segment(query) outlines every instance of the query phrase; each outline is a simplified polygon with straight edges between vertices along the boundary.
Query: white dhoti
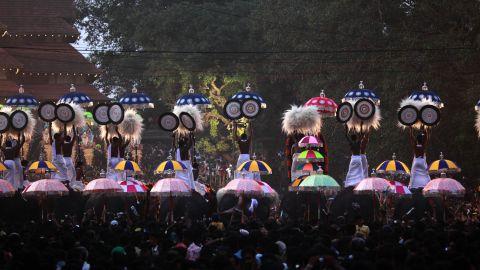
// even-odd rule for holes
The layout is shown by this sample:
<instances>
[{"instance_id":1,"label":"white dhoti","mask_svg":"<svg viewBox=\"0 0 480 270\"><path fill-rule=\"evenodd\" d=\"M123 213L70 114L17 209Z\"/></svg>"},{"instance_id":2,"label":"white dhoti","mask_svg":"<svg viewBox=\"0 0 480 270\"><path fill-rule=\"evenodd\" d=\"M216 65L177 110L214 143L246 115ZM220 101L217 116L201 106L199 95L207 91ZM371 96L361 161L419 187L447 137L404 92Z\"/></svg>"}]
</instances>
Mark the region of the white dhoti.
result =
<instances>
[{"instance_id":1,"label":"white dhoti","mask_svg":"<svg viewBox=\"0 0 480 270\"><path fill-rule=\"evenodd\" d=\"M292 182L299 177L303 175L305 175L306 174L302 172L297 170L298 165L301 164L298 160L299 153L294 153L292 157L291 175L291 180Z\"/></svg>"},{"instance_id":2,"label":"white dhoti","mask_svg":"<svg viewBox=\"0 0 480 270\"><path fill-rule=\"evenodd\" d=\"M361 154L361 158L363 174L363 178L368 178L369 167L367 158L365 154Z\"/></svg>"},{"instance_id":3,"label":"white dhoti","mask_svg":"<svg viewBox=\"0 0 480 270\"><path fill-rule=\"evenodd\" d=\"M256 174L245 171L237 172L237 168L245 162L250 161L250 155L248 154L240 154L238 158L234 174L234 178L243 178L250 179L261 180L259 174Z\"/></svg>"},{"instance_id":4,"label":"white dhoti","mask_svg":"<svg viewBox=\"0 0 480 270\"><path fill-rule=\"evenodd\" d=\"M180 160L187 168L187 170L183 171L178 171L174 174L176 178L184 180L187 184L192 190L195 189L193 173L193 168L190 160Z\"/></svg>"},{"instance_id":5,"label":"white dhoti","mask_svg":"<svg viewBox=\"0 0 480 270\"><path fill-rule=\"evenodd\" d=\"M124 172L115 170L116 165L124 159L117 157L110 157L110 161L107 167L107 178L110 179L114 180L119 181L123 180L123 173Z\"/></svg>"},{"instance_id":6,"label":"white dhoti","mask_svg":"<svg viewBox=\"0 0 480 270\"><path fill-rule=\"evenodd\" d=\"M15 175L15 183L18 183L18 187L21 187L22 185L24 180L23 167L21 163L21 159L20 158L16 158L14 159L15 165L15 170L16 168Z\"/></svg>"},{"instance_id":7,"label":"white dhoti","mask_svg":"<svg viewBox=\"0 0 480 270\"><path fill-rule=\"evenodd\" d=\"M66 172L67 178L68 179L70 183L73 183L75 180L76 182L76 172L75 167L73 161L71 157L64 157L65 164L66 168Z\"/></svg>"},{"instance_id":8,"label":"white dhoti","mask_svg":"<svg viewBox=\"0 0 480 270\"><path fill-rule=\"evenodd\" d=\"M57 170L57 171L52 178L64 181L67 180L67 169L65 165L65 161L63 155L54 155L52 164L53 163Z\"/></svg>"},{"instance_id":9,"label":"white dhoti","mask_svg":"<svg viewBox=\"0 0 480 270\"><path fill-rule=\"evenodd\" d=\"M428 166L426 162L425 157L415 157L413 160L412 164L410 181L409 186L410 189L423 188L431 179L428 173Z\"/></svg>"},{"instance_id":10,"label":"white dhoti","mask_svg":"<svg viewBox=\"0 0 480 270\"><path fill-rule=\"evenodd\" d=\"M7 168L6 172L5 173L5 179L16 189L20 188L19 187L19 184L15 182L16 166L14 160L6 160L5 159L4 164Z\"/></svg>"},{"instance_id":11,"label":"white dhoti","mask_svg":"<svg viewBox=\"0 0 480 270\"><path fill-rule=\"evenodd\" d=\"M357 185L360 181L364 179L364 174L362 161L362 157L359 155L352 155L351 158L348 171L345 182L345 187L348 187Z\"/></svg>"}]
</instances>

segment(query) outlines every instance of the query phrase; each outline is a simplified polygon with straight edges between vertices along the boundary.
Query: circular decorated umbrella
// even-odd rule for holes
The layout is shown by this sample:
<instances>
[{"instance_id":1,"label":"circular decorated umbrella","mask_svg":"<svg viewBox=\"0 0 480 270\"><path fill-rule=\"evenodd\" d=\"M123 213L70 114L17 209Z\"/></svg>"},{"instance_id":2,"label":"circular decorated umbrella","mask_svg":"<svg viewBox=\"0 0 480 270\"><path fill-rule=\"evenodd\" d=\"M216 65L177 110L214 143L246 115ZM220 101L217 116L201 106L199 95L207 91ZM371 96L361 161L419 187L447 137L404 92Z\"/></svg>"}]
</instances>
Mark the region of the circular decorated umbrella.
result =
<instances>
[{"instance_id":1,"label":"circular decorated umbrella","mask_svg":"<svg viewBox=\"0 0 480 270\"><path fill-rule=\"evenodd\" d=\"M422 87L422 90L414 90L407 99L418 101L427 101L431 102L436 106L441 109L444 105L441 99L435 91L429 90L427 85L425 81Z\"/></svg>"},{"instance_id":2,"label":"circular decorated umbrella","mask_svg":"<svg viewBox=\"0 0 480 270\"><path fill-rule=\"evenodd\" d=\"M125 108L132 108L139 109L154 108L154 105L150 97L144 93L138 93L137 87L133 87L130 93L128 93L121 97L119 101Z\"/></svg>"},{"instance_id":3,"label":"circular decorated umbrella","mask_svg":"<svg viewBox=\"0 0 480 270\"><path fill-rule=\"evenodd\" d=\"M298 189L299 191L314 192L321 192L327 195L332 195L336 193L340 190L340 186L335 179L328 175L320 174L315 174L307 177L299 184Z\"/></svg>"},{"instance_id":4,"label":"circular decorated umbrella","mask_svg":"<svg viewBox=\"0 0 480 270\"><path fill-rule=\"evenodd\" d=\"M377 166L376 171L378 173L388 174L393 175L408 175L410 174L410 170L406 164L398 160L396 160L396 157L395 152L392 156L392 160L388 160L384 161Z\"/></svg>"},{"instance_id":5,"label":"circular decorated umbrella","mask_svg":"<svg viewBox=\"0 0 480 270\"><path fill-rule=\"evenodd\" d=\"M81 92L77 92L75 87L73 83L72 85L71 83L70 92L62 96L58 101L58 103L68 103L72 102L78 104L83 107L89 107L93 106L93 102L90 97L85 94Z\"/></svg>"},{"instance_id":6,"label":"circular decorated umbrella","mask_svg":"<svg viewBox=\"0 0 480 270\"><path fill-rule=\"evenodd\" d=\"M29 166L28 170L35 173L39 173L42 174L48 172L52 172L57 171L57 169L54 165L54 164L49 161L40 160L34 162Z\"/></svg>"},{"instance_id":7,"label":"circular decorated umbrella","mask_svg":"<svg viewBox=\"0 0 480 270\"><path fill-rule=\"evenodd\" d=\"M376 94L376 93L371 90L367 89L365 89L363 82L364 81L360 81L358 89L354 89L350 90L347 92L341 102L352 101L354 102L360 99L368 99L375 103L375 105L379 105L380 103L380 99Z\"/></svg>"},{"instance_id":8,"label":"circular decorated umbrella","mask_svg":"<svg viewBox=\"0 0 480 270\"><path fill-rule=\"evenodd\" d=\"M229 100L235 100L240 102L240 103L246 100L253 99L259 102L261 107L261 108L265 109L267 106L266 102L264 100L260 95L256 93L251 91L251 89L250 84L247 84L245 91L242 91L238 92L231 96Z\"/></svg>"},{"instance_id":9,"label":"circular decorated umbrella","mask_svg":"<svg viewBox=\"0 0 480 270\"><path fill-rule=\"evenodd\" d=\"M126 171L141 172L141 170L139 166L136 162L128 160L125 160L121 161L116 165L114 169L117 170L122 171Z\"/></svg>"},{"instance_id":10,"label":"circular decorated umbrella","mask_svg":"<svg viewBox=\"0 0 480 270\"><path fill-rule=\"evenodd\" d=\"M390 187L388 191L389 194L395 194L393 195L403 196L410 195L412 194L408 187L397 181L389 181L390 185Z\"/></svg>"},{"instance_id":11,"label":"circular decorated umbrella","mask_svg":"<svg viewBox=\"0 0 480 270\"><path fill-rule=\"evenodd\" d=\"M243 163L235 170L239 172L243 171L251 173L266 174L272 174L272 170L268 164L262 161L258 160L256 160L254 155L254 159Z\"/></svg>"},{"instance_id":12,"label":"circular decorated umbrella","mask_svg":"<svg viewBox=\"0 0 480 270\"><path fill-rule=\"evenodd\" d=\"M7 98L6 103L7 106L16 107L28 107L30 108L38 106L39 103L37 99L31 95L25 94L24 91L23 85L20 85L19 90L19 94L14 95Z\"/></svg>"},{"instance_id":13,"label":"circular decorated umbrella","mask_svg":"<svg viewBox=\"0 0 480 270\"><path fill-rule=\"evenodd\" d=\"M261 196L262 196L263 192L262 188L258 182L258 181L251 179L241 178L237 178L232 180L223 188L224 193L226 193L238 195Z\"/></svg>"},{"instance_id":14,"label":"circular decorated umbrella","mask_svg":"<svg viewBox=\"0 0 480 270\"><path fill-rule=\"evenodd\" d=\"M207 106L211 105L211 103L209 99L205 96L203 94L195 93L194 89L193 88L190 84L189 93L182 96L176 101L176 105L189 105Z\"/></svg>"},{"instance_id":15,"label":"circular decorated umbrella","mask_svg":"<svg viewBox=\"0 0 480 270\"><path fill-rule=\"evenodd\" d=\"M158 197L183 197L191 195L191 190L184 180L176 178L166 178L158 181L156 183L153 187L150 192L151 196Z\"/></svg>"},{"instance_id":16,"label":"circular decorated umbrella","mask_svg":"<svg viewBox=\"0 0 480 270\"><path fill-rule=\"evenodd\" d=\"M377 192L387 192L390 187L390 183L385 179L373 176L372 177L366 178L359 182L354 189L354 193L359 194L369 194Z\"/></svg>"},{"instance_id":17,"label":"circular decorated umbrella","mask_svg":"<svg viewBox=\"0 0 480 270\"><path fill-rule=\"evenodd\" d=\"M63 196L68 194L68 190L66 186L58 180L54 179L43 179L34 182L23 190L22 194L25 196L46 197L49 196Z\"/></svg>"},{"instance_id":18,"label":"circular decorated umbrella","mask_svg":"<svg viewBox=\"0 0 480 270\"><path fill-rule=\"evenodd\" d=\"M441 172L450 173L457 173L461 171L461 169L457 166L455 162L451 161L452 160L445 159L443 154L441 151L440 155L440 159L432 162L429 167L429 172L432 173L443 173Z\"/></svg>"},{"instance_id":19,"label":"circular decorated umbrella","mask_svg":"<svg viewBox=\"0 0 480 270\"><path fill-rule=\"evenodd\" d=\"M124 193L125 193L128 195L134 195L138 193L146 193L148 189L142 182L134 180L122 180L124 181L120 181L119 184L122 188Z\"/></svg>"},{"instance_id":20,"label":"circular decorated umbrella","mask_svg":"<svg viewBox=\"0 0 480 270\"><path fill-rule=\"evenodd\" d=\"M299 141L298 145L301 147L316 147L320 146L320 142L318 140L315 136L305 136Z\"/></svg>"},{"instance_id":21,"label":"circular decorated umbrella","mask_svg":"<svg viewBox=\"0 0 480 270\"><path fill-rule=\"evenodd\" d=\"M298 161L313 162L323 162L324 158L324 157L320 152L313 150L304 150L298 155L297 159Z\"/></svg>"},{"instance_id":22,"label":"circular decorated umbrella","mask_svg":"<svg viewBox=\"0 0 480 270\"><path fill-rule=\"evenodd\" d=\"M123 188L114 180L106 178L101 178L90 181L87 185L86 185L83 191L83 193L87 195L88 194L101 193L118 195L123 192Z\"/></svg>"},{"instance_id":23,"label":"circular decorated umbrella","mask_svg":"<svg viewBox=\"0 0 480 270\"><path fill-rule=\"evenodd\" d=\"M455 180L450 178L446 178L444 173L442 173L441 178L437 178L430 181L427 184L423 189L424 196L429 197L435 197L440 196L445 197L449 196L458 197L462 197L465 193L465 189L459 182Z\"/></svg>"},{"instance_id":24,"label":"circular decorated umbrella","mask_svg":"<svg viewBox=\"0 0 480 270\"><path fill-rule=\"evenodd\" d=\"M323 117L335 117L338 105L331 99L326 97L324 91L325 90L321 90L320 96L312 98L305 103L305 106L316 106L318 109L319 114Z\"/></svg>"},{"instance_id":25,"label":"circular decorated umbrella","mask_svg":"<svg viewBox=\"0 0 480 270\"><path fill-rule=\"evenodd\" d=\"M302 176L301 176L297 178L293 181L292 182L289 187L289 191L296 191L300 190L298 188L302 181L310 175L304 175Z\"/></svg>"},{"instance_id":26,"label":"circular decorated umbrella","mask_svg":"<svg viewBox=\"0 0 480 270\"><path fill-rule=\"evenodd\" d=\"M177 171L183 171L187 170L187 167L182 162L173 160L171 156L169 156L166 161L164 161L158 165L154 172L156 174L171 174L176 172Z\"/></svg>"},{"instance_id":27,"label":"circular decorated umbrella","mask_svg":"<svg viewBox=\"0 0 480 270\"><path fill-rule=\"evenodd\" d=\"M13 186L7 181L2 179L0 179L0 197L10 197L14 195L15 194L15 190Z\"/></svg>"},{"instance_id":28,"label":"circular decorated umbrella","mask_svg":"<svg viewBox=\"0 0 480 270\"><path fill-rule=\"evenodd\" d=\"M306 162L308 163L301 164L297 166L296 171L304 173L313 173L321 170L321 166L315 163L310 163Z\"/></svg>"}]
</instances>

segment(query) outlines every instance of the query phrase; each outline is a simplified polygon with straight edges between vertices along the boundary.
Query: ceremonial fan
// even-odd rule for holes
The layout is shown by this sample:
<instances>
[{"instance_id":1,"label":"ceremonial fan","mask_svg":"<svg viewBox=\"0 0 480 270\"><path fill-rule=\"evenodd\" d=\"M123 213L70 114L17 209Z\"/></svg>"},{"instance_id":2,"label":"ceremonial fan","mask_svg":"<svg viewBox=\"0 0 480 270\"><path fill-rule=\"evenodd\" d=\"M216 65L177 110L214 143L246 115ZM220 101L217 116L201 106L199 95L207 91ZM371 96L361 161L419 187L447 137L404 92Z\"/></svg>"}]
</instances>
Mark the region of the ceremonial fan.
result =
<instances>
[{"instance_id":1,"label":"ceremonial fan","mask_svg":"<svg viewBox=\"0 0 480 270\"><path fill-rule=\"evenodd\" d=\"M365 88L362 80L360 83L358 89L354 89L347 92L341 103L338 107L336 117L339 122L345 124L348 130L363 133L368 133L372 129L378 129L380 126L380 122L381 118L379 104L380 106L380 98L371 90Z\"/></svg>"}]
</instances>

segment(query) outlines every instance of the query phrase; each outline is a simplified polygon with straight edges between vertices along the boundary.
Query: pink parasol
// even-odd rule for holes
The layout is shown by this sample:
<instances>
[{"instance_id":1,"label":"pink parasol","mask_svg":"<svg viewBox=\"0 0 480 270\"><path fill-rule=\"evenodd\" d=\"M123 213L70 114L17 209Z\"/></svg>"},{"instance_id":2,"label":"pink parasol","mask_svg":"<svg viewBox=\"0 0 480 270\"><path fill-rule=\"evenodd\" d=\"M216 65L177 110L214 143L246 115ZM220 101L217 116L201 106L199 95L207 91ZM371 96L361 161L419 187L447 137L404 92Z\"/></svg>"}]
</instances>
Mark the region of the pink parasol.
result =
<instances>
[{"instance_id":1,"label":"pink parasol","mask_svg":"<svg viewBox=\"0 0 480 270\"><path fill-rule=\"evenodd\" d=\"M260 186L263 192L263 196L266 197L277 199L278 199L278 193L267 183L262 181L258 181L257 179L257 182Z\"/></svg>"},{"instance_id":2,"label":"pink parasol","mask_svg":"<svg viewBox=\"0 0 480 270\"><path fill-rule=\"evenodd\" d=\"M308 146L316 147L320 146L320 144L318 140L315 136L305 136L299 141L298 145L301 147L310 147Z\"/></svg>"},{"instance_id":3,"label":"pink parasol","mask_svg":"<svg viewBox=\"0 0 480 270\"><path fill-rule=\"evenodd\" d=\"M146 193L148 189L142 182L135 180L122 180L124 181L120 181L119 184L122 188L124 193L130 194L141 193Z\"/></svg>"},{"instance_id":4,"label":"pink parasol","mask_svg":"<svg viewBox=\"0 0 480 270\"><path fill-rule=\"evenodd\" d=\"M427 184L423 189L423 193L425 197L447 196L462 197L465 193L465 188L457 181L453 179L449 178L441 177L443 178L438 178L434 179L427 183Z\"/></svg>"},{"instance_id":5,"label":"pink parasol","mask_svg":"<svg viewBox=\"0 0 480 270\"><path fill-rule=\"evenodd\" d=\"M23 190L22 194L26 196L36 196L40 197L49 196L62 196L67 195L69 191L65 185L59 181L54 179L43 179L34 182Z\"/></svg>"},{"instance_id":6,"label":"pink parasol","mask_svg":"<svg viewBox=\"0 0 480 270\"><path fill-rule=\"evenodd\" d=\"M155 184L150 192L151 196L162 197L174 197L191 196L191 190L184 180L176 178L166 178L160 180Z\"/></svg>"},{"instance_id":7,"label":"pink parasol","mask_svg":"<svg viewBox=\"0 0 480 270\"><path fill-rule=\"evenodd\" d=\"M403 196L412 194L408 187L397 181L389 181L390 185L390 187L388 191L391 194Z\"/></svg>"},{"instance_id":8,"label":"pink parasol","mask_svg":"<svg viewBox=\"0 0 480 270\"><path fill-rule=\"evenodd\" d=\"M365 194L365 193L369 194L373 192L383 192L387 191L390 187L390 183L385 179L376 177L369 177L371 178L366 178L359 182L357 185L354 189L354 193L359 194Z\"/></svg>"},{"instance_id":9,"label":"pink parasol","mask_svg":"<svg viewBox=\"0 0 480 270\"><path fill-rule=\"evenodd\" d=\"M337 109L338 105L331 99L325 96L324 90L322 90L320 94L320 96L312 98L305 103L305 106L316 106L318 109L318 113L323 117L334 117L336 114Z\"/></svg>"},{"instance_id":10,"label":"pink parasol","mask_svg":"<svg viewBox=\"0 0 480 270\"><path fill-rule=\"evenodd\" d=\"M9 197L14 195L15 194L15 190L13 186L7 181L2 179L0 179L0 197Z\"/></svg>"},{"instance_id":11,"label":"pink parasol","mask_svg":"<svg viewBox=\"0 0 480 270\"><path fill-rule=\"evenodd\" d=\"M262 187L260 185L258 181L251 179L241 178L238 178L231 180L223 189L225 193L229 193L239 195L246 195L261 196L263 193Z\"/></svg>"},{"instance_id":12,"label":"pink parasol","mask_svg":"<svg viewBox=\"0 0 480 270\"><path fill-rule=\"evenodd\" d=\"M83 191L84 194L103 193L109 193L114 194L123 192L123 188L114 180L105 178L100 178L91 181L86 185Z\"/></svg>"}]
</instances>

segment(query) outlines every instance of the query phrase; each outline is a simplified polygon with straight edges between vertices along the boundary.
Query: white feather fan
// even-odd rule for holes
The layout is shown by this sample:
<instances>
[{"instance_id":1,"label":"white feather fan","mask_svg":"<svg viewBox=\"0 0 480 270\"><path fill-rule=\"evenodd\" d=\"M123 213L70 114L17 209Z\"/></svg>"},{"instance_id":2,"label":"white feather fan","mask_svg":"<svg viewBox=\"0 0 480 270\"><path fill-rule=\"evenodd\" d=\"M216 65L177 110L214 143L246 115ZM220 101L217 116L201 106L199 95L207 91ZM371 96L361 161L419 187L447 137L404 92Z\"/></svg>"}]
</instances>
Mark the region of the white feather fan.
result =
<instances>
[{"instance_id":1,"label":"white feather fan","mask_svg":"<svg viewBox=\"0 0 480 270\"><path fill-rule=\"evenodd\" d=\"M355 113L354 112L352 116L350 119L347 123L347 128L352 131L361 132L367 132L371 129L378 130L380 127L380 122L382 118L381 115L380 107L376 105L375 106L375 111L374 116L367 120L363 120L357 117ZM352 108L354 108L356 101L348 101L352 106Z\"/></svg>"},{"instance_id":2,"label":"white feather fan","mask_svg":"<svg viewBox=\"0 0 480 270\"><path fill-rule=\"evenodd\" d=\"M22 132L27 140L31 139L33 136L35 132L35 128L37 121L37 119L35 118L30 110L21 110L24 111L27 115L28 121L27 125L23 131ZM8 106L4 106L0 111L5 113L9 115L15 111L17 110L13 108ZM20 133L12 129L11 129L6 133L17 138Z\"/></svg>"},{"instance_id":3,"label":"white feather fan","mask_svg":"<svg viewBox=\"0 0 480 270\"><path fill-rule=\"evenodd\" d=\"M322 127L322 119L315 106L300 106L292 105L290 109L285 111L284 114L282 124L282 129L288 136L295 133L306 134L316 134L320 132Z\"/></svg>"},{"instance_id":4,"label":"white feather fan","mask_svg":"<svg viewBox=\"0 0 480 270\"><path fill-rule=\"evenodd\" d=\"M119 126L119 133L127 139L136 144L140 143L142 138L143 126L143 118L133 109L127 109L125 112L124 118L122 122Z\"/></svg>"},{"instance_id":5,"label":"white feather fan","mask_svg":"<svg viewBox=\"0 0 480 270\"><path fill-rule=\"evenodd\" d=\"M180 106L174 106L173 113L179 117L182 112L185 112L191 115L195 121L196 127L195 131L203 131L203 116L201 112L196 106L192 105L182 105ZM180 122L179 126L175 132L182 135L190 133L190 131L183 126L180 120Z\"/></svg>"},{"instance_id":6,"label":"white feather fan","mask_svg":"<svg viewBox=\"0 0 480 270\"><path fill-rule=\"evenodd\" d=\"M72 107L75 113L75 115L74 120L67 124L67 132L71 131L74 125L77 128L81 128L85 126L86 124L85 115L85 111L79 104L71 102L72 103L66 103ZM58 132L63 129L64 125L63 123L57 120L53 122L52 128L54 132Z\"/></svg>"},{"instance_id":7,"label":"white feather fan","mask_svg":"<svg viewBox=\"0 0 480 270\"><path fill-rule=\"evenodd\" d=\"M404 98L400 103L400 107L399 110L405 106L409 105L415 107L418 111L419 112L423 107L427 105L431 105L436 106L432 101L426 100L421 100L423 101L417 100L413 100L408 98ZM420 130L424 127L425 128L432 128L429 126L424 126L420 120L416 120L418 121L411 126L411 127L415 129ZM408 127L399 122L398 121L398 126L404 129Z\"/></svg>"}]
</instances>

